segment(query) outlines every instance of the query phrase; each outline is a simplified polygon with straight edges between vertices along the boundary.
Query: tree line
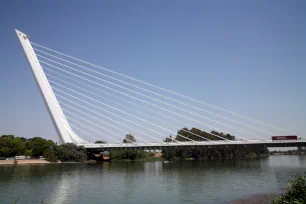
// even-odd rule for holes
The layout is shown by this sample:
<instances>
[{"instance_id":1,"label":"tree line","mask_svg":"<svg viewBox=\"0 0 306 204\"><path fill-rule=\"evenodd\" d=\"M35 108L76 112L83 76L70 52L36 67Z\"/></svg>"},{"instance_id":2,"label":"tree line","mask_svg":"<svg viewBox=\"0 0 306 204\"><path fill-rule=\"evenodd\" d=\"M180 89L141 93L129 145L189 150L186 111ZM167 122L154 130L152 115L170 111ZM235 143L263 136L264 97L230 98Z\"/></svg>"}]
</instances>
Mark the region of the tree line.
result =
<instances>
[{"instance_id":1,"label":"tree line","mask_svg":"<svg viewBox=\"0 0 306 204\"><path fill-rule=\"evenodd\" d=\"M71 161L83 161L87 160L87 153L85 148L77 146L74 144L68 143L59 145L51 140L47 140L43 138L39 137L28 138L20 137L16 137L13 135L2 135L0 138L0 157L11 157L23 155L26 156L37 157L44 156L46 160L54 162L59 160L64 162Z\"/></svg>"},{"instance_id":2,"label":"tree line","mask_svg":"<svg viewBox=\"0 0 306 204\"><path fill-rule=\"evenodd\" d=\"M51 140L47 140L40 137L27 138L21 137L16 137L13 135L2 135L0 138L0 157L12 157L22 155L35 157L44 156L49 161L85 161L87 158L87 153L85 148L68 143L59 145ZM221 140L235 140L235 136L215 131L214 130L209 133L193 127L192 129L184 128L177 131L177 135L174 137L171 136L165 139L164 142L185 141L191 141L189 139L196 141ZM220 153L216 151L212 152L209 150L205 152L197 152L193 150L181 150L178 152L164 152L165 156L170 158L173 157L177 157L184 158L182 157L205 158L218 158L222 155L227 157L227 153L222 152ZM145 156L139 153L134 155L134 152L120 152L120 153L112 151L112 156L120 158L141 158ZM130 133L125 135L122 142L125 143L136 143L136 137ZM103 140L99 140L94 143L101 144L107 143ZM228 155L239 155L236 153L232 153ZM239 152L244 152L240 150ZM247 152L246 154L251 152Z\"/></svg>"},{"instance_id":3,"label":"tree line","mask_svg":"<svg viewBox=\"0 0 306 204\"><path fill-rule=\"evenodd\" d=\"M254 145L249 147L245 146L236 146L214 147L203 147L199 148L195 147L184 147L174 148L176 147L168 148L164 148L162 152L163 156L166 160L183 160L187 159L202 160L225 160L244 159L259 158L263 156L268 156L268 148L263 145Z\"/></svg>"},{"instance_id":4,"label":"tree line","mask_svg":"<svg viewBox=\"0 0 306 204\"><path fill-rule=\"evenodd\" d=\"M235 140L235 136L228 133L218 132L214 130L210 132L206 132L194 127L189 130L189 129L185 127L177 131L177 135L174 137L171 135L163 140L165 142L172 142L179 141L181 142L193 140L196 141L205 141L214 140L212 141L221 140ZM128 133L123 140L122 143L136 143L136 137L130 133ZM107 142L103 140L99 140L94 143L98 144L106 144Z\"/></svg>"},{"instance_id":5,"label":"tree line","mask_svg":"<svg viewBox=\"0 0 306 204\"><path fill-rule=\"evenodd\" d=\"M179 141L181 142L193 140L196 141L205 141L214 140L212 141L221 140L235 140L235 136L228 133L218 132L214 130L213 130L210 132L203 131L199 129L194 127L190 129L186 128L179 129L176 136L174 137L171 135L164 140L164 142L170 142Z\"/></svg>"}]
</instances>

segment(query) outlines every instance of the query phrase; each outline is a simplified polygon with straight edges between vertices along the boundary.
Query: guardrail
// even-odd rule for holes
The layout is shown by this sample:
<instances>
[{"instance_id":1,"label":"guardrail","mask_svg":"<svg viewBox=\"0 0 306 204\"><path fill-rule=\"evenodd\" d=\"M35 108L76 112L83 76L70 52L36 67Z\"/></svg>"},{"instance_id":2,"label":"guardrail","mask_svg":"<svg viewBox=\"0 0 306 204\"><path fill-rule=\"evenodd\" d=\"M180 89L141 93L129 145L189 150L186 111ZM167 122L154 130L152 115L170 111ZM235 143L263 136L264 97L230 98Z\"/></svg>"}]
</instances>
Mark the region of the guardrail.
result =
<instances>
[{"instance_id":1,"label":"guardrail","mask_svg":"<svg viewBox=\"0 0 306 204\"><path fill-rule=\"evenodd\" d=\"M151 147L180 146L195 146L193 145L202 146L225 145L232 145L243 144L247 145L254 144L263 144L292 143L306 143L306 140L252 140L244 141L240 140L237 140L233 141L211 141L207 142L203 141L197 142L171 142L151 143L129 143L101 144L78 144L78 146L83 146L86 148L114 148L127 147L125 148L134 147Z\"/></svg>"}]
</instances>

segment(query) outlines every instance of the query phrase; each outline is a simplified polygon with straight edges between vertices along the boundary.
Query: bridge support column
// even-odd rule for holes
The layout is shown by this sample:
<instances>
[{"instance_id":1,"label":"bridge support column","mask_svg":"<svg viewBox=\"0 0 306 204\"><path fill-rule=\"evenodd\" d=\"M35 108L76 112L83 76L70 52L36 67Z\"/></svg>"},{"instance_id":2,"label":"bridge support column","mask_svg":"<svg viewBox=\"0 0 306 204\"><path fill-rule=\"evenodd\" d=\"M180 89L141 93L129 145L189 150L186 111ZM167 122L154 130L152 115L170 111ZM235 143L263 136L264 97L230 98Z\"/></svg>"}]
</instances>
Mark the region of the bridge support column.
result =
<instances>
[{"instance_id":1,"label":"bridge support column","mask_svg":"<svg viewBox=\"0 0 306 204\"><path fill-rule=\"evenodd\" d=\"M79 137L77 135L71 128L59 104L53 91L43 70L31 44L29 40L27 35L17 30L16 29L16 33L25 53L26 56L31 67L32 72L39 88L42 96L46 105L51 118L57 132L60 138L61 143L71 143L82 144L87 143Z\"/></svg>"}]
</instances>

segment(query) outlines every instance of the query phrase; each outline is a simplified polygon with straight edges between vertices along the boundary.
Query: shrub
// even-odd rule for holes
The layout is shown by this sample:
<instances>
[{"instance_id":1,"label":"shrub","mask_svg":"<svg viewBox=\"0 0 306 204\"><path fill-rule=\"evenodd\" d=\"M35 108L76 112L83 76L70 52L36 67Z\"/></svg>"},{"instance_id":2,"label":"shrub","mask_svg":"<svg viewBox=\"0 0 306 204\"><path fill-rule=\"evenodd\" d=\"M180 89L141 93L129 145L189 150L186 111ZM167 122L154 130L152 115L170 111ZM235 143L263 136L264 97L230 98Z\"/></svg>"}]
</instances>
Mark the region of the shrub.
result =
<instances>
[{"instance_id":1,"label":"shrub","mask_svg":"<svg viewBox=\"0 0 306 204\"><path fill-rule=\"evenodd\" d=\"M56 156L56 152L52 149L48 149L46 150L45 150L43 155L46 160L52 162L56 162L58 161L58 157Z\"/></svg>"},{"instance_id":2,"label":"shrub","mask_svg":"<svg viewBox=\"0 0 306 204\"><path fill-rule=\"evenodd\" d=\"M288 203L298 204L302 204L306 203L306 176L299 176L294 180L289 183L289 188L287 192L274 201L273 200L273 204L284 204Z\"/></svg>"},{"instance_id":3,"label":"shrub","mask_svg":"<svg viewBox=\"0 0 306 204\"><path fill-rule=\"evenodd\" d=\"M114 160L119 160L126 159L131 160L147 158L149 154L146 152L142 150L117 150L113 149L109 152L109 156Z\"/></svg>"}]
</instances>

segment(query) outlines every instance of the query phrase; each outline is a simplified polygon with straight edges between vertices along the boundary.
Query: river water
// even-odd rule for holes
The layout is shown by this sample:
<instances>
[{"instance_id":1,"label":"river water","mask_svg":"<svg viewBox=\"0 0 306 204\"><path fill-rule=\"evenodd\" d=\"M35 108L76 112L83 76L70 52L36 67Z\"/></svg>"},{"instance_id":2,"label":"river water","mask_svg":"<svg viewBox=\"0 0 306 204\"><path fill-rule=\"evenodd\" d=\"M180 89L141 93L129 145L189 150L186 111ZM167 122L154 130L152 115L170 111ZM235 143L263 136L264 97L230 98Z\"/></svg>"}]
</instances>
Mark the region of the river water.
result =
<instances>
[{"instance_id":1,"label":"river water","mask_svg":"<svg viewBox=\"0 0 306 204\"><path fill-rule=\"evenodd\" d=\"M294 178L295 175L302 175L306 168L306 156L271 156L266 159L238 161L211 161L207 162L197 161L189 161L168 163L156 162L136 162L132 163L122 162L116 162L97 164L60 164L0 166L0 203L11 204L18 200L17 203L42 203L74 203L78 204L111 203L125 203L129 204L136 203L148 203L152 204L163 203L171 204L182 203L228 203L233 200L261 193L274 193L287 186L288 180Z\"/></svg>"}]
</instances>

